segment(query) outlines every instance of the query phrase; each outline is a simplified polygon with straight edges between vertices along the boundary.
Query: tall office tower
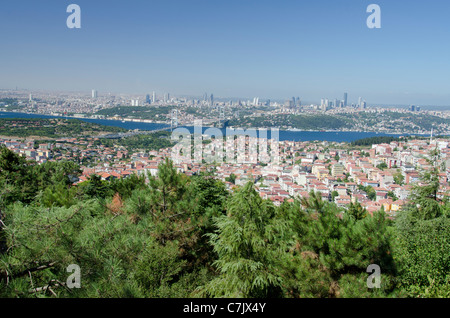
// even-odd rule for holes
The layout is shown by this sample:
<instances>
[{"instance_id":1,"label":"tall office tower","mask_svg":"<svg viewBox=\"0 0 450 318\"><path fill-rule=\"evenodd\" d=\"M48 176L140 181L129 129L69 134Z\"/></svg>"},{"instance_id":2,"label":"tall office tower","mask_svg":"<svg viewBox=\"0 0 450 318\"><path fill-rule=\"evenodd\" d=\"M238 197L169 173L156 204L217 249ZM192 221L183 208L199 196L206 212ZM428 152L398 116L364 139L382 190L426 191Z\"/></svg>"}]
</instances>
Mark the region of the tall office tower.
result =
<instances>
[{"instance_id":1,"label":"tall office tower","mask_svg":"<svg viewBox=\"0 0 450 318\"><path fill-rule=\"evenodd\" d=\"M169 98L170 100L169 95L170 97L169 93L165 93L167 94L164 94L164 103L165 103L169 102Z\"/></svg>"},{"instance_id":2,"label":"tall office tower","mask_svg":"<svg viewBox=\"0 0 450 318\"><path fill-rule=\"evenodd\" d=\"M334 102L334 107L337 108L339 107L339 102L337 98L336 98Z\"/></svg>"},{"instance_id":3,"label":"tall office tower","mask_svg":"<svg viewBox=\"0 0 450 318\"><path fill-rule=\"evenodd\" d=\"M33 97L32 94L29 94L29 100L30 102L33 101Z\"/></svg>"},{"instance_id":4,"label":"tall office tower","mask_svg":"<svg viewBox=\"0 0 450 318\"><path fill-rule=\"evenodd\" d=\"M146 103L149 104L151 103L150 95L148 93L146 96Z\"/></svg>"},{"instance_id":5,"label":"tall office tower","mask_svg":"<svg viewBox=\"0 0 450 318\"><path fill-rule=\"evenodd\" d=\"M259 104L259 97L255 97L253 101L253 106L258 106Z\"/></svg>"},{"instance_id":6,"label":"tall office tower","mask_svg":"<svg viewBox=\"0 0 450 318\"><path fill-rule=\"evenodd\" d=\"M301 107L301 101L300 97L297 97L296 99L296 103L295 103L297 107Z\"/></svg>"},{"instance_id":7,"label":"tall office tower","mask_svg":"<svg viewBox=\"0 0 450 318\"><path fill-rule=\"evenodd\" d=\"M270 106L271 104L271 102L269 98L266 102L266 106Z\"/></svg>"},{"instance_id":8,"label":"tall office tower","mask_svg":"<svg viewBox=\"0 0 450 318\"><path fill-rule=\"evenodd\" d=\"M212 93L210 96L210 105L213 106L214 104L214 97Z\"/></svg>"},{"instance_id":9,"label":"tall office tower","mask_svg":"<svg viewBox=\"0 0 450 318\"><path fill-rule=\"evenodd\" d=\"M98 95L97 90L92 90L92 98L95 98L93 99L97 98Z\"/></svg>"},{"instance_id":10,"label":"tall office tower","mask_svg":"<svg viewBox=\"0 0 450 318\"><path fill-rule=\"evenodd\" d=\"M358 102L358 103L357 107L361 107L362 101L362 97L359 97Z\"/></svg>"},{"instance_id":11,"label":"tall office tower","mask_svg":"<svg viewBox=\"0 0 450 318\"><path fill-rule=\"evenodd\" d=\"M286 101L285 99L284 106L286 108L292 108L293 102L292 104L292 100L287 99Z\"/></svg>"},{"instance_id":12,"label":"tall office tower","mask_svg":"<svg viewBox=\"0 0 450 318\"><path fill-rule=\"evenodd\" d=\"M411 105L410 107L410 111L414 112L415 110L416 112L416 106L415 105Z\"/></svg>"},{"instance_id":13,"label":"tall office tower","mask_svg":"<svg viewBox=\"0 0 450 318\"><path fill-rule=\"evenodd\" d=\"M156 94L153 90L152 97L152 103L156 103Z\"/></svg>"},{"instance_id":14,"label":"tall office tower","mask_svg":"<svg viewBox=\"0 0 450 318\"><path fill-rule=\"evenodd\" d=\"M366 109L367 108L367 104L366 101L363 101L361 107L362 109Z\"/></svg>"},{"instance_id":15,"label":"tall office tower","mask_svg":"<svg viewBox=\"0 0 450 318\"><path fill-rule=\"evenodd\" d=\"M321 106L323 109L323 107L325 103L325 101L322 97L321 102Z\"/></svg>"},{"instance_id":16,"label":"tall office tower","mask_svg":"<svg viewBox=\"0 0 450 318\"><path fill-rule=\"evenodd\" d=\"M348 98L348 94L346 93L344 93L344 97L343 104L345 108L347 105Z\"/></svg>"}]
</instances>

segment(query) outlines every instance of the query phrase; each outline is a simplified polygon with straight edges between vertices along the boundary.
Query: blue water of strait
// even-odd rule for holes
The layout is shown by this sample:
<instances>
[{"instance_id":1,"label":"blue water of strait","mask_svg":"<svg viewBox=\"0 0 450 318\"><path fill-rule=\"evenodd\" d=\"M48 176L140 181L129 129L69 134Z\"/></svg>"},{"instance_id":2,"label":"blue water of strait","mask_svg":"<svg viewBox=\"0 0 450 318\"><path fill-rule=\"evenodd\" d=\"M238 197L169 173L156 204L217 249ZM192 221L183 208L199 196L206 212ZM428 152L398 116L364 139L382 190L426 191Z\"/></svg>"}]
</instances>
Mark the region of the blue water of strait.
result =
<instances>
[{"instance_id":1,"label":"blue water of strait","mask_svg":"<svg viewBox=\"0 0 450 318\"><path fill-rule=\"evenodd\" d=\"M387 136L398 137L401 135L395 134L390 134L371 132L336 131L295 131L279 130L279 141L316 141L343 142L350 142L361 139L378 136ZM146 130L148 131L161 129L170 127L169 125L157 123L125 122L118 120L97 119L83 118L75 118L83 121L107 126L111 126L123 128L130 130ZM72 117L63 117L35 114L11 112L0 112L0 118L66 118L70 119ZM202 133L213 134L214 129L208 131L209 127L203 127ZM194 126L188 126L186 127L182 126L181 128L186 128L190 133L194 133ZM271 138L271 129L266 129L268 138ZM226 129L221 129L222 135L226 136Z\"/></svg>"}]
</instances>

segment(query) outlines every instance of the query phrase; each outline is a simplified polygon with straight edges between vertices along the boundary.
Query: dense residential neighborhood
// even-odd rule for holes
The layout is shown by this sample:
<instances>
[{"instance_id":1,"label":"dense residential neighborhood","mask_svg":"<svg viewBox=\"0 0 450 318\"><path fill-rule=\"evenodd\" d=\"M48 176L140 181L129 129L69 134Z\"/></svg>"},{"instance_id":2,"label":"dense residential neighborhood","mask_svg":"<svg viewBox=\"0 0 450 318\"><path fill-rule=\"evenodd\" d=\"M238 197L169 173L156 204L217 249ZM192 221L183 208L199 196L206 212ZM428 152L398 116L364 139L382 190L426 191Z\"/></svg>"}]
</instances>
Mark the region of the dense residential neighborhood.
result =
<instances>
[{"instance_id":1,"label":"dense residential neighborhood","mask_svg":"<svg viewBox=\"0 0 450 318\"><path fill-rule=\"evenodd\" d=\"M449 141L445 139L418 139L374 145L365 149L361 148L357 150L345 143L279 141L278 162L260 163L253 154L248 154L249 145L259 141L255 138L247 138L246 147L247 153L240 154L235 163L225 161L220 164L212 164L196 163L191 160L183 160L176 156L171 148L157 150L130 152L122 146L106 147L102 145L94 145L98 138L62 138L52 142L35 144L34 140L19 141L8 139L0 139L0 143L31 160L41 163L48 161L67 160L74 160L81 164L83 172L76 184L85 181L93 174L99 175L103 180L126 178L132 174L143 175L156 175L159 165L167 157L174 159L175 165L179 171L187 175L194 175L206 171L214 171L215 176L224 181L229 189L244 185L249 181L254 181L258 192L263 199L269 199L279 206L284 200L293 200L293 197L308 197L311 192L318 192L324 200L335 202L339 207L346 207L352 202L358 202L371 213L382 208L389 216L394 216L405 203L408 198L412 184L419 180L420 171L431 167L427 159L430 150L440 149L442 163L449 167L450 159ZM450 169L440 175L441 193L437 193L440 198L449 190L448 178Z\"/></svg>"}]
</instances>

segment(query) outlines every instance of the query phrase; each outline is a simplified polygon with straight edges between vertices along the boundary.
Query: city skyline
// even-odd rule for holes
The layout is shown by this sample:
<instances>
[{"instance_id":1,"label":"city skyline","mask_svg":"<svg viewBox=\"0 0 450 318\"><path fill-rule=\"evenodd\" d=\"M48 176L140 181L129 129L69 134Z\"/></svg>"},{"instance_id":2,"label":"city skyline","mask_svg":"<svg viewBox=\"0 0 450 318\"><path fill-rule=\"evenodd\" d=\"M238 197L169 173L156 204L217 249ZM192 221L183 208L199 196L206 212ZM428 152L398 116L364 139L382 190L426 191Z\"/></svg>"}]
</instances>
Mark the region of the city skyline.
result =
<instances>
[{"instance_id":1,"label":"city skyline","mask_svg":"<svg viewBox=\"0 0 450 318\"><path fill-rule=\"evenodd\" d=\"M203 101L210 101L212 95L205 96L205 94L199 95L187 95L173 94L169 92L154 92L136 94L137 93L123 93L107 91L104 92L93 89L88 91L46 90L39 89L33 90L19 87L8 89L0 87L0 92L30 92L28 96L32 96L32 93L51 94L70 94L82 96L93 100L102 97L107 98L113 96L127 96L131 98L132 106L145 106L145 104L153 104L157 101L167 103L174 99L196 100ZM344 92L343 99L335 98L322 98L316 101L304 100L299 97L292 97L298 102L294 102L295 106L299 101L301 106L320 105L327 101L335 108L350 107L359 108L359 98L362 98L361 102L365 103L367 108L374 107L393 108L398 107L402 108L421 107L439 110L449 109L450 105L414 104L396 104L392 103L388 104L370 103L360 96L353 96L354 100L348 100L348 93ZM254 106L268 106L275 103L279 106L283 106L290 99L286 97L277 99L271 98L261 98L258 96L251 97L219 96L213 99L218 102L246 102ZM142 101L133 105L133 102L137 102ZM153 93L156 95L153 97Z\"/></svg>"},{"instance_id":2,"label":"city skyline","mask_svg":"<svg viewBox=\"0 0 450 318\"><path fill-rule=\"evenodd\" d=\"M369 105L425 105L448 106L450 98L446 84L450 66L447 55L449 44L441 40L450 30L445 14L450 5L441 1L432 1L434 8L427 3L411 1L406 5L384 1L377 1L381 9L382 29L369 29L366 25L368 0L360 3L323 1L319 4L313 2L233 1L212 4L204 1L158 1L147 3L132 1L89 2L81 0L76 2L81 8L82 29L69 29L66 25L68 3L55 2L44 5L29 0L2 4L0 12L0 32L5 49L0 52L0 58L5 62L0 79L0 87L11 89L17 86L32 90L97 91L147 95L153 92L174 92L178 95L201 96L205 91L214 93L215 98L239 96L252 99L256 96L261 99L283 100L299 95L303 101L318 101L322 98L341 99L343 92L349 92L349 103L354 103L362 95Z\"/></svg>"}]
</instances>

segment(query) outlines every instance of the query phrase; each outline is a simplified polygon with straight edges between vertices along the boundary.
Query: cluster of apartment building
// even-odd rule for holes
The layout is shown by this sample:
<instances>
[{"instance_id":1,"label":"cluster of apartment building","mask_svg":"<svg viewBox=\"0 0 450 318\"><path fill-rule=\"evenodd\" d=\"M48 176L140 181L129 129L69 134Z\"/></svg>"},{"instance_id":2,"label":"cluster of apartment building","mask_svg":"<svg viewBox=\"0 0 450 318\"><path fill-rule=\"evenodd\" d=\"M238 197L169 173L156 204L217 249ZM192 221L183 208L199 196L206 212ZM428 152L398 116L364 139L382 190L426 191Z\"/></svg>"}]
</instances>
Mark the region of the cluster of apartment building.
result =
<instances>
[{"instance_id":1,"label":"cluster of apartment building","mask_svg":"<svg viewBox=\"0 0 450 318\"><path fill-rule=\"evenodd\" d=\"M35 142L0 139L0 143L12 150L40 163L50 160L75 160L82 164L84 159L90 159L89 165L82 166L83 172L77 183L85 181L93 174L98 174L104 181L116 178L125 178L133 174L142 175L157 175L158 165L167 158L171 158L179 172L189 175L194 175L213 168L216 177L224 181L230 190L252 181L262 198L271 200L277 205L297 197L308 197L312 191L320 194L324 200L333 202L340 207L346 207L352 202L358 202L371 213L383 208L385 212L393 216L407 201L414 184L420 181L420 171L432 168L428 158L431 150L438 149L440 153L439 162L450 168L450 152L449 141L445 139L426 140L422 139L373 145L364 149L352 149L347 143L278 141L277 160L260 162L261 155L252 153L249 149L254 149L254 143L260 141L258 138L247 138L244 153L240 152L233 160L215 161L213 165L193 160L180 160L171 148L149 151L130 152L122 147L106 147L102 145L94 145L96 139L82 140L75 138L65 138L52 143L39 144L35 149ZM441 169L439 177L441 187L437 197L443 198L450 189L449 180L450 169ZM370 185L373 193L369 197L367 189Z\"/></svg>"},{"instance_id":2,"label":"cluster of apartment building","mask_svg":"<svg viewBox=\"0 0 450 318\"><path fill-rule=\"evenodd\" d=\"M358 202L371 213L383 208L385 212L393 216L407 201L414 184L420 181L420 171L431 168L430 163L427 159L431 150L438 148L440 152L440 162L450 167L450 149L448 140L412 140L405 142L393 142L389 144L380 144L358 150L352 149L344 143L279 141L278 162L258 163L260 156L247 151L256 141L249 138L246 144L246 154L237 152L234 163L226 160L225 154L228 149L224 149L224 162L214 161L214 174L225 183L231 191L234 187L243 185L250 181L254 182L256 189L264 199L268 199L279 205L286 200L292 200L296 197L308 197L312 191L320 193L323 200L335 202L337 206L346 207L352 202ZM194 175L211 168L210 165L187 158L183 161L175 155L172 149L162 149L158 151L131 153L129 163L118 163L111 165L104 163L104 167L84 169L85 178L92 173L100 174L104 179L119 178L135 173L139 175L146 174L156 175L159 164L167 157L171 158L179 171L188 175ZM441 187L438 196L443 198L450 189L448 182L450 169L444 169L439 176ZM370 198L365 190L370 186L375 194Z\"/></svg>"}]
</instances>

